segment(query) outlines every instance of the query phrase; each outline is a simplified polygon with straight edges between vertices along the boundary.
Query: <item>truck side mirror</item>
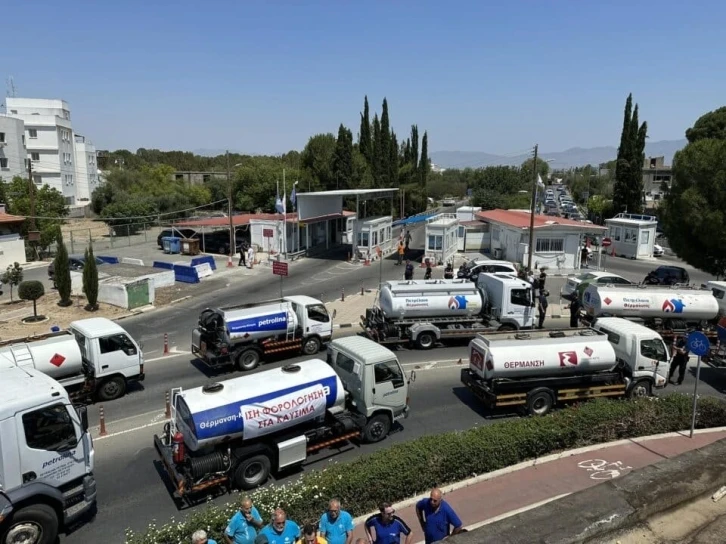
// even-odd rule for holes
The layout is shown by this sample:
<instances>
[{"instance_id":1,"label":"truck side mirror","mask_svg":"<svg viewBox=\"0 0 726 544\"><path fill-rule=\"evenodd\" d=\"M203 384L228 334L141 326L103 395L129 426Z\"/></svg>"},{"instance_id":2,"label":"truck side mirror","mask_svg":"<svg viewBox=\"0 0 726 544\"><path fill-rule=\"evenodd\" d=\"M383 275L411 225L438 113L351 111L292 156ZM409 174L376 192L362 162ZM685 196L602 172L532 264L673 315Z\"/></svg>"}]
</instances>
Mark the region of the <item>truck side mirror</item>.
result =
<instances>
[{"instance_id":1,"label":"truck side mirror","mask_svg":"<svg viewBox=\"0 0 726 544\"><path fill-rule=\"evenodd\" d=\"M414 383L416 380L416 372L413 370L412 370L409 376L409 383Z\"/></svg>"},{"instance_id":2,"label":"truck side mirror","mask_svg":"<svg viewBox=\"0 0 726 544\"><path fill-rule=\"evenodd\" d=\"M334 320L337 314L337 309L334 309L333 312L332 316L333 318Z\"/></svg>"},{"instance_id":3,"label":"truck side mirror","mask_svg":"<svg viewBox=\"0 0 726 544\"><path fill-rule=\"evenodd\" d=\"M79 417L82 429L84 433L88 431L89 427L87 410L87 406L77 406L75 407Z\"/></svg>"}]
</instances>

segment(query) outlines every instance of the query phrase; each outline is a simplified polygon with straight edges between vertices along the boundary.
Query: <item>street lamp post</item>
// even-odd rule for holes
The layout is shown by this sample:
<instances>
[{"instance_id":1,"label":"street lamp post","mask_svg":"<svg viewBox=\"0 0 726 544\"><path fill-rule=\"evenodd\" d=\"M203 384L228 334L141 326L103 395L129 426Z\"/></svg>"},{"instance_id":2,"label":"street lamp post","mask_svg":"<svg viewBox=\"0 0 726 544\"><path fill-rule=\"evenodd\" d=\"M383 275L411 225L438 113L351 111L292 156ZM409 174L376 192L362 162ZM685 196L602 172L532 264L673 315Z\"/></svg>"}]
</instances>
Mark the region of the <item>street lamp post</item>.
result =
<instances>
[{"instance_id":1,"label":"street lamp post","mask_svg":"<svg viewBox=\"0 0 726 544\"><path fill-rule=\"evenodd\" d=\"M528 269L532 271L532 262L534 250L534 220L535 216L538 184L538 174L537 170L538 158L538 145L535 145L534 150L533 169L532 192L532 197L530 211L529 241L528 256ZM554 159L550 159L539 162L552 163Z\"/></svg>"}]
</instances>

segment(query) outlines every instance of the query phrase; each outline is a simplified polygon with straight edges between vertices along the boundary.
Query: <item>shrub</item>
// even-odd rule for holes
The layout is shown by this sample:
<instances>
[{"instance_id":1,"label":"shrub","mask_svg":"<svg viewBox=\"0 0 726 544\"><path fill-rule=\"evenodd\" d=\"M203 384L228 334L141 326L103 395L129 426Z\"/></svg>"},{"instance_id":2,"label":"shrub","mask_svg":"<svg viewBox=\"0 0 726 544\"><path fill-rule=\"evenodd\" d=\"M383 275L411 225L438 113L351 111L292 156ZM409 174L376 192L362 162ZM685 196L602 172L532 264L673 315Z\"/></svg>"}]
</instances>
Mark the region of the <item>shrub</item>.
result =
<instances>
[{"instance_id":1,"label":"shrub","mask_svg":"<svg viewBox=\"0 0 726 544\"><path fill-rule=\"evenodd\" d=\"M57 248L57 253L54 262L54 282L60 297L59 306L70 306L72 303L71 299L72 285L69 256L59 228L56 242Z\"/></svg>"},{"instance_id":2,"label":"shrub","mask_svg":"<svg viewBox=\"0 0 726 544\"><path fill-rule=\"evenodd\" d=\"M45 294L43 284L39 281L31 280L20 283L18 290L19 297L23 300L33 300L34 317L37 318L37 300Z\"/></svg>"},{"instance_id":3,"label":"shrub","mask_svg":"<svg viewBox=\"0 0 726 544\"><path fill-rule=\"evenodd\" d=\"M424 492L434 485L445 485L563 450L616 440L682 430L690 427L692 396L672 394L665 397L633 400L595 400L561 410L543 418L524 418L495 423L463 431L423 437L387 448L344 464L332 464L324 470L307 472L296 481L283 485L271 485L253 492L252 498L264 519L269 519L272 510L278 506L285 508L290 518L302 523L317 521L332 497L340 498L349 512L355 517L375 510L381 501L397 502ZM162 526L150 525L147 533L142 535L127 531L127 544L174 544L188 540L194 530L204 528L219 542L228 520L238 508L234 501L222 506L211 506L193 513L181 522L173 520ZM696 423L697 428L726 426L726 402L713 398L701 398Z\"/></svg>"},{"instance_id":4,"label":"shrub","mask_svg":"<svg viewBox=\"0 0 726 544\"><path fill-rule=\"evenodd\" d=\"M11 303L13 300L13 287L18 285L22 282L23 278L23 269L18 262L14 262L12 265L8 265L7 269L2 275L0 281L5 284L10 286L10 297Z\"/></svg>"},{"instance_id":5,"label":"shrub","mask_svg":"<svg viewBox=\"0 0 726 544\"><path fill-rule=\"evenodd\" d=\"M86 296L88 303L86 307L87 310L94 311L98 308L98 301L99 281L98 270L95 257L92 246L90 246L85 250L85 255L83 273L82 277L83 281L83 290Z\"/></svg>"}]
</instances>

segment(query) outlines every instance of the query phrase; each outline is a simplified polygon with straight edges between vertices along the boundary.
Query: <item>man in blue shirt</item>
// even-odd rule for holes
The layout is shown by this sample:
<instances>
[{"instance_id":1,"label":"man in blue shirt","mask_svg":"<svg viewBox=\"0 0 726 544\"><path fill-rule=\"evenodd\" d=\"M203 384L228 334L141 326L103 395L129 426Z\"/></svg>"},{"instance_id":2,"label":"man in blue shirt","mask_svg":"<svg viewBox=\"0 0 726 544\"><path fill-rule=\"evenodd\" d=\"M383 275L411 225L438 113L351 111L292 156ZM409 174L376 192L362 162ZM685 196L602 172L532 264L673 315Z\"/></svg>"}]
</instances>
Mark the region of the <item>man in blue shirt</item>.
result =
<instances>
[{"instance_id":1,"label":"man in blue shirt","mask_svg":"<svg viewBox=\"0 0 726 544\"><path fill-rule=\"evenodd\" d=\"M246 496L241 499L240 509L230 520L224 534L225 538L226 544L253 544L257 534L257 530L262 528L264 524L258 510L254 507L250 498Z\"/></svg>"},{"instance_id":2,"label":"man in blue shirt","mask_svg":"<svg viewBox=\"0 0 726 544\"><path fill-rule=\"evenodd\" d=\"M336 499L332 499L329 503L329 508L327 512L322 515L319 524L319 530L322 536L326 538L328 544L350 544L352 540L353 536L354 523L351 515L346 511L341 510L340 500Z\"/></svg>"},{"instance_id":3,"label":"man in blue shirt","mask_svg":"<svg viewBox=\"0 0 726 544\"><path fill-rule=\"evenodd\" d=\"M390 503L382 503L379 509L381 513L371 516L366 520L365 525L366 532L370 542L374 544L400 544L401 540L401 534L406 535L405 544L411 544L412 536L411 530L403 520L397 516L394 516L395 512ZM375 538L372 532L372 530L375 534Z\"/></svg>"},{"instance_id":4,"label":"man in blue shirt","mask_svg":"<svg viewBox=\"0 0 726 544\"><path fill-rule=\"evenodd\" d=\"M206 531L202 530L196 530L192 535L191 540L192 544L217 544L215 540L208 538Z\"/></svg>"},{"instance_id":5,"label":"man in blue shirt","mask_svg":"<svg viewBox=\"0 0 726 544\"><path fill-rule=\"evenodd\" d=\"M265 527L259 532L267 537L269 544L294 544L296 540L301 539L301 532L299 527L295 522L288 520L285 511L280 508L274 510L272 522Z\"/></svg>"},{"instance_id":6,"label":"man in blue shirt","mask_svg":"<svg viewBox=\"0 0 726 544\"><path fill-rule=\"evenodd\" d=\"M426 544L431 544L442 540L451 534L455 534L460 533L463 529L463 525L460 519L449 504L443 500L442 492L437 488L433 488L430 494L430 498L420 500L416 505L416 513L424 533ZM453 527L453 531L449 532L451 527Z\"/></svg>"}]
</instances>

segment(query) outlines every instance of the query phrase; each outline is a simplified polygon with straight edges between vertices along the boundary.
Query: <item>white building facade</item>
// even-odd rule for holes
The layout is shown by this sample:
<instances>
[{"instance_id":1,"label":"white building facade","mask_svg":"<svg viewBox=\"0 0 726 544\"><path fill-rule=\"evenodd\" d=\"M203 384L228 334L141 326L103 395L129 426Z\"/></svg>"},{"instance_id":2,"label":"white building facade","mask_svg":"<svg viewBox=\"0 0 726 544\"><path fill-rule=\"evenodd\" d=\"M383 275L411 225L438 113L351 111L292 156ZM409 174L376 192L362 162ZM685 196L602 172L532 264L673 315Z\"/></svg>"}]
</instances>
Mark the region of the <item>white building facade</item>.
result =
<instances>
[{"instance_id":1,"label":"white building facade","mask_svg":"<svg viewBox=\"0 0 726 544\"><path fill-rule=\"evenodd\" d=\"M26 163L27 153L25 143L25 135L24 124L22 120L5 115L0 115L0 178L5 182L10 182L14 176L27 176L27 170Z\"/></svg>"},{"instance_id":2,"label":"white building facade","mask_svg":"<svg viewBox=\"0 0 726 544\"><path fill-rule=\"evenodd\" d=\"M47 185L56 189L63 194L68 205L82 204L89 199L94 185L98 184L98 178L94 146L83 137L80 143L81 149L76 151L77 143L72 125L70 108L65 101L57 99L38 99L6 97L7 115L24 121L26 151L26 155L30 160L35 186ZM95 155L90 165L89 154Z\"/></svg>"}]
</instances>

